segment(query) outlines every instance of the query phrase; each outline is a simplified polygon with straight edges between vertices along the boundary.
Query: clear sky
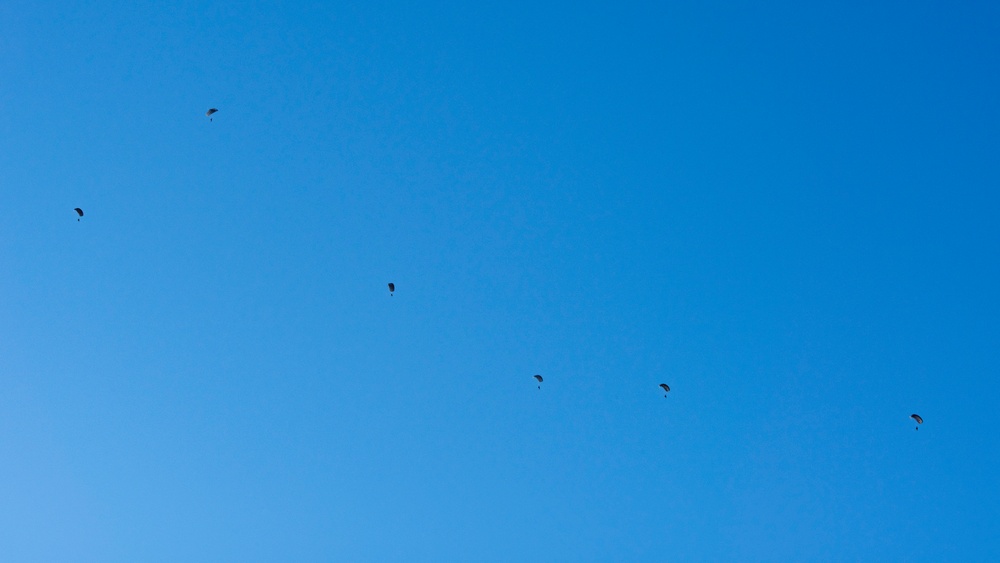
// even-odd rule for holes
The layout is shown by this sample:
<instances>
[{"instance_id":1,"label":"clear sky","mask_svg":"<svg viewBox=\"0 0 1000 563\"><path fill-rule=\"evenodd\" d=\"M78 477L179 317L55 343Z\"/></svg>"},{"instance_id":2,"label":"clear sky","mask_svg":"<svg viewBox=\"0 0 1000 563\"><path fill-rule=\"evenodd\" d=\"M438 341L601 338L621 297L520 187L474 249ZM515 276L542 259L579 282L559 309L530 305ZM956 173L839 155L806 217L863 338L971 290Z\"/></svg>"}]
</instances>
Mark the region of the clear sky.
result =
<instances>
[{"instance_id":1,"label":"clear sky","mask_svg":"<svg viewBox=\"0 0 1000 563\"><path fill-rule=\"evenodd\" d=\"M77 2L9 0L0 4L0 547L10 561L995 561L1000 555L1000 440L997 429L1000 362L1000 5L994 2L495 2ZM915 432L911 412L926 420Z\"/></svg>"}]
</instances>

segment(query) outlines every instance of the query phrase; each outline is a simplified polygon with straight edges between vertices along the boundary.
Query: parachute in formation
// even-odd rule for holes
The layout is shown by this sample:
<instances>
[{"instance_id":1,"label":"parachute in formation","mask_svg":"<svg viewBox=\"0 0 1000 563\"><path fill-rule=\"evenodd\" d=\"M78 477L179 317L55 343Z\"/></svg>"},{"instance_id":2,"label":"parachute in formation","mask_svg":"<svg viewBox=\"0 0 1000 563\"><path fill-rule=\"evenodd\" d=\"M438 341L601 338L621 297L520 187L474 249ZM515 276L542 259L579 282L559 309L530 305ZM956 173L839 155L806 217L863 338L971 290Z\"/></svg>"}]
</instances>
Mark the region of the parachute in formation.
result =
<instances>
[{"instance_id":1,"label":"parachute in formation","mask_svg":"<svg viewBox=\"0 0 1000 563\"><path fill-rule=\"evenodd\" d=\"M537 374L533 376L536 380L538 383L538 389L540 389L540 383L543 382L543 378L541 375L537 375Z\"/></svg>"},{"instance_id":2,"label":"parachute in formation","mask_svg":"<svg viewBox=\"0 0 1000 563\"><path fill-rule=\"evenodd\" d=\"M664 396L666 397L668 395L666 395L670 390L670 386L664 383L662 383L658 386L663 389L665 394Z\"/></svg>"},{"instance_id":3,"label":"parachute in formation","mask_svg":"<svg viewBox=\"0 0 1000 563\"><path fill-rule=\"evenodd\" d=\"M394 283L390 283L392 282L388 283L388 288L390 292L390 296L392 296L395 290L395 288Z\"/></svg>"},{"instance_id":4,"label":"parachute in formation","mask_svg":"<svg viewBox=\"0 0 1000 563\"><path fill-rule=\"evenodd\" d=\"M921 416L917 414L911 414L910 418L914 420L918 425L915 429L915 430L919 430L919 425L923 423L923 420Z\"/></svg>"},{"instance_id":5,"label":"parachute in formation","mask_svg":"<svg viewBox=\"0 0 1000 563\"><path fill-rule=\"evenodd\" d=\"M85 215L82 209L78 207L76 208L74 208L74 210L78 215L78 221L80 220L79 218Z\"/></svg>"},{"instance_id":6,"label":"parachute in formation","mask_svg":"<svg viewBox=\"0 0 1000 563\"><path fill-rule=\"evenodd\" d=\"M211 108L207 110L206 115L206 116L210 117L210 121L212 121L212 120L211 116L215 113L219 111L217 108Z\"/></svg>"}]
</instances>

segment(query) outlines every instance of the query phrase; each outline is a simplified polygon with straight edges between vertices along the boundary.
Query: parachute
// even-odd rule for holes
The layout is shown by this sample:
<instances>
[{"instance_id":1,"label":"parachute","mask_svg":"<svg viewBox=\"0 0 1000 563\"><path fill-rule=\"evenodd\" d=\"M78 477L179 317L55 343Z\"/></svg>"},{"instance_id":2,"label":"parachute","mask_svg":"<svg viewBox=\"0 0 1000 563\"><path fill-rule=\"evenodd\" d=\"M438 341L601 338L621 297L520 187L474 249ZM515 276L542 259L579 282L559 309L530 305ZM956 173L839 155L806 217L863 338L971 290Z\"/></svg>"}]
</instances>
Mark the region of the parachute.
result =
<instances>
[{"instance_id":1,"label":"parachute","mask_svg":"<svg viewBox=\"0 0 1000 563\"><path fill-rule=\"evenodd\" d=\"M84 213L82 209L78 207L76 208L74 208L74 210L78 215L78 221L80 220L79 217L85 216L84 215Z\"/></svg>"},{"instance_id":2,"label":"parachute","mask_svg":"<svg viewBox=\"0 0 1000 563\"><path fill-rule=\"evenodd\" d=\"M923 424L923 420L921 416L917 414L911 414L910 418L914 420L918 425L915 429L915 430L919 430L919 424Z\"/></svg>"},{"instance_id":3,"label":"parachute","mask_svg":"<svg viewBox=\"0 0 1000 563\"><path fill-rule=\"evenodd\" d=\"M670 389L669 385L663 383L658 386L663 389L665 394L664 396L666 397L668 395L666 395L670 390Z\"/></svg>"},{"instance_id":4,"label":"parachute","mask_svg":"<svg viewBox=\"0 0 1000 563\"><path fill-rule=\"evenodd\" d=\"M206 116L210 117L210 121L212 121L211 115L219 111L217 108L211 108L207 110L206 115Z\"/></svg>"},{"instance_id":5,"label":"parachute","mask_svg":"<svg viewBox=\"0 0 1000 563\"><path fill-rule=\"evenodd\" d=\"M538 389L540 389L540 384L543 380L543 378L541 375L537 375L537 374L532 377L537 380L538 384L539 382Z\"/></svg>"},{"instance_id":6,"label":"parachute","mask_svg":"<svg viewBox=\"0 0 1000 563\"><path fill-rule=\"evenodd\" d=\"M390 296L392 296L395 289L394 283L390 283L392 282L388 283L388 288L390 292Z\"/></svg>"}]
</instances>

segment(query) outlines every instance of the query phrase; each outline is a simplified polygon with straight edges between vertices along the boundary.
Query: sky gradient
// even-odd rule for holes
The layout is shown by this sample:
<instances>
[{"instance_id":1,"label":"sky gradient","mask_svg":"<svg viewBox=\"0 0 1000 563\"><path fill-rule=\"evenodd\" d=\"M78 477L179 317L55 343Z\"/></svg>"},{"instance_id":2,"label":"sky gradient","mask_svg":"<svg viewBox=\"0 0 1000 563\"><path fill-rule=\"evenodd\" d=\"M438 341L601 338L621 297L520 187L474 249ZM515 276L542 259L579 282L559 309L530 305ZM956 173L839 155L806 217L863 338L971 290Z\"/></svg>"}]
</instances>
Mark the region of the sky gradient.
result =
<instances>
[{"instance_id":1,"label":"sky gradient","mask_svg":"<svg viewBox=\"0 0 1000 563\"><path fill-rule=\"evenodd\" d=\"M0 549L15 561L992 561L1000 557L997 409L1000 365L1000 167L1000 5L984 2L850 2L818 6L797 2L507 2L486 6L457 2L268 2L253 6L213 2L12 2L0 4ZM915 433L910 413L926 419Z\"/></svg>"}]
</instances>

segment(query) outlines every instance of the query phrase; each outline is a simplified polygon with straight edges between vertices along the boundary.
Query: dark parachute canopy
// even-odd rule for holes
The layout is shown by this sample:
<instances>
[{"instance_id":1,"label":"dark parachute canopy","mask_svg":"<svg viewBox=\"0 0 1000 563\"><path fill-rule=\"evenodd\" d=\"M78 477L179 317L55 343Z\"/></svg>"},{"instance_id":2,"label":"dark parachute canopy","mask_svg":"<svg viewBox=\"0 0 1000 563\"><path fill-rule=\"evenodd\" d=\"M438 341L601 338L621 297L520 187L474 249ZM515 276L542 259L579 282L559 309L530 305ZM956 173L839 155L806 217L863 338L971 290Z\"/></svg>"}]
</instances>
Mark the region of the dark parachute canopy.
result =
<instances>
[{"instance_id":1,"label":"dark parachute canopy","mask_svg":"<svg viewBox=\"0 0 1000 563\"><path fill-rule=\"evenodd\" d=\"M395 289L394 283L390 283L392 282L388 283L388 287L391 297Z\"/></svg>"},{"instance_id":2,"label":"dark parachute canopy","mask_svg":"<svg viewBox=\"0 0 1000 563\"><path fill-rule=\"evenodd\" d=\"M538 387L540 390L540 383L543 382L543 377L540 375L537 374L533 376L539 384Z\"/></svg>"},{"instance_id":3,"label":"dark parachute canopy","mask_svg":"<svg viewBox=\"0 0 1000 563\"><path fill-rule=\"evenodd\" d=\"M84 213L82 209L78 207L76 208L74 208L74 210L78 215L78 222L80 217L84 216Z\"/></svg>"},{"instance_id":4,"label":"dark parachute canopy","mask_svg":"<svg viewBox=\"0 0 1000 563\"><path fill-rule=\"evenodd\" d=\"M923 423L923 420L921 416L917 414L911 414L910 418L917 422L918 425ZM918 426L914 428L918 431L919 427L920 426Z\"/></svg>"},{"instance_id":5,"label":"dark parachute canopy","mask_svg":"<svg viewBox=\"0 0 1000 563\"><path fill-rule=\"evenodd\" d=\"M206 116L210 117L210 121L212 121L212 120L211 116L215 113L219 111L217 108L211 108L206 111Z\"/></svg>"},{"instance_id":6,"label":"dark parachute canopy","mask_svg":"<svg viewBox=\"0 0 1000 563\"><path fill-rule=\"evenodd\" d=\"M664 396L666 397L667 396L666 393L667 393L671 390L670 389L669 385L665 384L666 383L662 383L658 386L663 389L665 394Z\"/></svg>"}]
</instances>

